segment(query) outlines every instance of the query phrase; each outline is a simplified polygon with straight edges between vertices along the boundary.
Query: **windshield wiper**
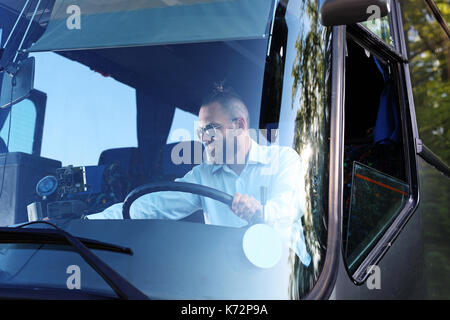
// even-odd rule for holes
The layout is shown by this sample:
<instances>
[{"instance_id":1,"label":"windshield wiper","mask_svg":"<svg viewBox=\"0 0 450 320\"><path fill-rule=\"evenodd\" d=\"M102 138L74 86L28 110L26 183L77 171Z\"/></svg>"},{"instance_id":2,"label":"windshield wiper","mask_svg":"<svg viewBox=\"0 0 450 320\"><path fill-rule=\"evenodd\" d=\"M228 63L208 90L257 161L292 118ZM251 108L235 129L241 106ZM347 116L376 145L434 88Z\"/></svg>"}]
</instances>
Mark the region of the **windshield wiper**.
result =
<instances>
[{"instance_id":1,"label":"windshield wiper","mask_svg":"<svg viewBox=\"0 0 450 320\"><path fill-rule=\"evenodd\" d=\"M35 243L61 245L71 245L66 238L59 230L35 228L31 229L19 229L8 227L0 227L0 243L26 243L31 244ZM87 248L101 250L116 252L126 254L133 255L133 251L129 248L116 245L95 240L78 237L75 237L84 244Z\"/></svg>"},{"instance_id":2,"label":"windshield wiper","mask_svg":"<svg viewBox=\"0 0 450 320\"><path fill-rule=\"evenodd\" d=\"M76 237L53 224L46 221L36 221L13 228L7 227L0 227L0 243L32 243L69 245L75 249L80 255L108 284L121 299L134 299L141 300L149 298L97 257L94 253L91 252L88 248L112 251L129 254L133 254L130 248L122 247L94 240L81 238ZM23 226L40 223L49 225L56 229L22 229Z\"/></svg>"}]
</instances>

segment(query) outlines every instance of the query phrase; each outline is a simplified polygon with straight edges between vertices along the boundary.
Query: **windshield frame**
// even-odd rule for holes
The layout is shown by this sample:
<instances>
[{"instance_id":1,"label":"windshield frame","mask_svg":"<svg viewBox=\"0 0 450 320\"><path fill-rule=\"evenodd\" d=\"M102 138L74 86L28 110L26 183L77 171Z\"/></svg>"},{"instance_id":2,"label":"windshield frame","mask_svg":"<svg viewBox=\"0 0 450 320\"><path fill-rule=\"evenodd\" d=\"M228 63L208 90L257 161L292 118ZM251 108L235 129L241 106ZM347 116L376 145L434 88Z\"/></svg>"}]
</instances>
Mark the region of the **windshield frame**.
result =
<instances>
[{"instance_id":1,"label":"windshield frame","mask_svg":"<svg viewBox=\"0 0 450 320\"><path fill-rule=\"evenodd\" d=\"M342 185L343 177L344 147L344 92L345 74L344 70L346 50L346 30L345 26L334 26L332 29L332 57L331 102L330 154L329 169L329 195L327 247L324 266L316 283L312 289L305 298L305 300L320 300L329 299L332 295L342 262L341 251L342 244L341 227L342 223L343 193Z\"/></svg>"}]
</instances>

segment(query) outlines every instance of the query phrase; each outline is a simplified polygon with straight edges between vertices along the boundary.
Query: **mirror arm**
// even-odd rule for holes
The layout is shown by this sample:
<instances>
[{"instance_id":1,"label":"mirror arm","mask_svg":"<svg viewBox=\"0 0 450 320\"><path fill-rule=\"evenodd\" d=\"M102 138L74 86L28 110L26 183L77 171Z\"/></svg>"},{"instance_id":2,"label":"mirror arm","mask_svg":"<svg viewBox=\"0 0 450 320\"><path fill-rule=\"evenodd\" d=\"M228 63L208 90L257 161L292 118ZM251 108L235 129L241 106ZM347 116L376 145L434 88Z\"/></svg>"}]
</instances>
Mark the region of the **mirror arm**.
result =
<instances>
[{"instance_id":1,"label":"mirror arm","mask_svg":"<svg viewBox=\"0 0 450 320\"><path fill-rule=\"evenodd\" d=\"M17 18L13 27L10 32L2 50L4 50L4 47L5 49L7 45L18 24L18 23L24 12L30 0L27 0L25 4ZM1 54L4 52L0 52L0 60L1 58Z\"/></svg>"},{"instance_id":2,"label":"mirror arm","mask_svg":"<svg viewBox=\"0 0 450 320\"><path fill-rule=\"evenodd\" d=\"M31 17L26 29L25 33L22 38L20 44L18 48L15 56L13 60L15 62L18 56L26 38L28 34L32 23L36 15L38 9L42 0L39 0L34 10L32 17Z\"/></svg>"},{"instance_id":3,"label":"mirror arm","mask_svg":"<svg viewBox=\"0 0 450 320\"><path fill-rule=\"evenodd\" d=\"M26 7L27 7L30 0L27 0L23 7L14 24L3 46L3 47L0 48L0 62L2 58L6 48L11 38L15 31L20 20L24 13ZM0 72L4 71L6 67L1 65L0 66Z\"/></svg>"}]
</instances>

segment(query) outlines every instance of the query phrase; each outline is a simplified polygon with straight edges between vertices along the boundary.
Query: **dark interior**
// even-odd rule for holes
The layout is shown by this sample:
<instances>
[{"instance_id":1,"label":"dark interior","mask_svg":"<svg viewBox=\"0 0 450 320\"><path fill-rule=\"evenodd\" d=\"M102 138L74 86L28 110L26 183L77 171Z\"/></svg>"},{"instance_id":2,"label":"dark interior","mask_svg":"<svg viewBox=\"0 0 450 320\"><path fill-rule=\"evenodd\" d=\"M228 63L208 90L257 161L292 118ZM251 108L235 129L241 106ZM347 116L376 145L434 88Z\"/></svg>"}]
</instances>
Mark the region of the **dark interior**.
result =
<instances>
[{"instance_id":1,"label":"dark interior","mask_svg":"<svg viewBox=\"0 0 450 320\"><path fill-rule=\"evenodd\" d=\"M361 163L388 175L406 182L405 164L401 117L393 71L388 62L376 57L372 53L368 56L365 49L349 38L347 44L348 54L346 61L345 127L344 174L344 203L343 230L344 248L346 239L353 172L353 165L355 161Z\"/></svg>"},{"instance_id":2,"label":"dark interior","mask_svg":"<svg viewBox=\"0 0 450 320\"><path fill-rule=\"evenodd\" d=\"M381 92L384 86L383 77L373 60L373 55L367 57L365 50L354 42L349 40L347 43L346 74L345 111L345 141L346 145L350 144L367 143L372 143L370 130L375 127Z\"/></svg>"}]
</instances>

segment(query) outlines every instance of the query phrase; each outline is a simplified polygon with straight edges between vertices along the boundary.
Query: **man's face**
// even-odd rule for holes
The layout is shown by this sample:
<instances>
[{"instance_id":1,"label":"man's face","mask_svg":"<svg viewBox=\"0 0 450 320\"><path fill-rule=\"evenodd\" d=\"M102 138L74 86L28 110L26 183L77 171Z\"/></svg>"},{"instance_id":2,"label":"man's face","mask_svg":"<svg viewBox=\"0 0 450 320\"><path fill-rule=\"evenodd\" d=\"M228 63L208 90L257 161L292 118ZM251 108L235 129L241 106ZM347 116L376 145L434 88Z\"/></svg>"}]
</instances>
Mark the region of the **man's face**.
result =
<instances>
[{"instance_id":1,"label":"man's face","mask_svg":"<svg viewBox=\"0 0 450 320\"><path fill-rule=\"evenodd\" d=\"M204 144L211 160L215 163L219 164L228 163L235 163L234 159L236 154L240 148L240 143L234 140L239 140L237 136L239 136L241 132L237 129L233 120L223 109L219 103L213 103L209 105L202 106L199 112L199 129L205 129L201 135L201 140Z\"/></svg>"}]
</instances>

